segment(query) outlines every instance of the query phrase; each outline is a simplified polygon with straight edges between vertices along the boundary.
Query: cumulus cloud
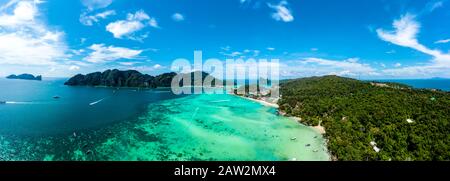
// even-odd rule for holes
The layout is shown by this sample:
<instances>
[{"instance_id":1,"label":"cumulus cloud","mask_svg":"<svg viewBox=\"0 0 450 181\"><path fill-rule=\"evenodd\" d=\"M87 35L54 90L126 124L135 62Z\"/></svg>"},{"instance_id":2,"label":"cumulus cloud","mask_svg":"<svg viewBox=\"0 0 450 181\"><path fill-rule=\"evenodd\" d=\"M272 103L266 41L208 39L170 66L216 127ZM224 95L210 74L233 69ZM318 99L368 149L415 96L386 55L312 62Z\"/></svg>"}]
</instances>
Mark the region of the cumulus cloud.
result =
<instances>
[{"instance_id":1,"label":"cumulus cloud","mask_svg":"<svg viewBox=\"0 0 450 181\"><path fill-rule=\"evenodd\" d=\"M85 61L93 63L101 63L113 61L121 59L135 59L139 58L138 56L144 51L140 50L135 50L127 48L121 47L110 46L106 46L103 44L93 44L88 48L92 51L91 52L88 56L84 58Z\"/></svg>"},{"instance_id":2,"label":"cumulus cloud","mask_svg":"<svg viewBox=\"0 0 450 181\"><path fill-rule=\"evenodd\" d=\"M11 0L0 8L0 43L0 57L0 64L25 65L52 65L56 64L58 60L62 60L67 58L66 51L66 46L63 37L64 33L59 31L53 30L39 19L39 10L38 5L43 2L39 1L26 0L22 1Z\"/></svg>"},{"instance_id":3,"label":"cumulus cloud","mask_svg":"<svg viewBox=\"0 0 450 181\"><path fill-rule=\"evenodd\" d=\"M417 36L420 31L420 23L416 20L414 15L410 14L406 14L402 16L401 15L400 19L394 20L393 25L394 30L388 31L381 29L377 29L377 33L380 39L391 43L396 45L413 49L428 55L432 57L431 60L420 65L416 65L408 67L404 67L395 69L390 69L385 71L386 73L390 73L397 76L401 73L406 73L409 71L412 73L417 73L417 75L423 75L423 73L428 73L427 77L428 76L448 75L450 71L450 53L444 53L439 50L432 49L427 47L419 42Z\"/></svg>"},{"instance_id":4,"label":"cumulus cloud","mask_svg":"<svg viewBox=\"0 0 450 181\"><path fill-rule=\"evenodd\" d=\"M106 26L106 30L112 33L115 38L121 38L126 37L131 39L135 39L135 32L137 32L148 26L151 26L156 28L159 27L157 22L156 19L151 17L142 10L140 10L133 14L131 13L130 12L127 16L126 20L122 20L116 21L111 23Z\"/></svg>"},{"instance_id":5,"label":"cumulus cloud","mask_svg":"<svg viewBox=\"0 0 450 181\"><path fill-rule=\"evenodd\" d=\"M183 15L179 13L176 13L172 15L172 19L175 21L180 22L178 21L183 21L184 19L184 15Z\"/></svg>"},{"instance_id":6,"label":"cumulus cloud","mask_svg":"<svg viewBox=\"0 0 450 181\"><path fill-rule=\"evenodd\" d=\"M112 2L112 0L81 0L82 4L88 8L90 10L92 10L104 8L109 6Z\"/></svg>"},{"instance_id":7,"label":"cumulus cloud","mask_svg":"<svg viewBox=\"0 0 450 181\"><path fill-rule=\"evenodd\" d=\"M276 20L276 21L291 22L295 19L294 18L291 11L287 6L288 6L288 2L286 1L281 1L280 3L275 5L275 4L268 3L268 6L277 12L272 13L272 18Z\"/></svg>"},{"instance_id":8,"label":"cumulus cloud","mask_svg":"<svg viewBox=\"0 0 450 181\"><path fill-rule=\"evenodd\" d=\"M84 25L88 26L92 26L93 24L98 22L103 19L107 19L110 16L112 16L116 14L117 13L113 10L109 10L107 11L106 11L92 15L88 15L88 12L85 12L80 15L80 17L79 21Z\"/></svg>"}]
</instances>

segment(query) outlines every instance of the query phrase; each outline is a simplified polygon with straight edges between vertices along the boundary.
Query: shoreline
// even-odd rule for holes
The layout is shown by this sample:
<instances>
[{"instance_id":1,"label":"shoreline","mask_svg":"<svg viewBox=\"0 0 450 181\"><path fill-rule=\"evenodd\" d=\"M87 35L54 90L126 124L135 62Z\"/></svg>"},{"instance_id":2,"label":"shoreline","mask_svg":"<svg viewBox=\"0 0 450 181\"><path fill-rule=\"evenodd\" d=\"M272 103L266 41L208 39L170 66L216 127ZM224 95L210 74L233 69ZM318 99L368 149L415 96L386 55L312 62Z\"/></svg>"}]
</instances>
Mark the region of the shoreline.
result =
<instances>
[{"instance_id":1,"label":"shoreline","mask_svg":"<svg viewBox=\"0 0 450 181\"><path fill-rule=\"evenodd\" d=\"M285 113L278 110L279 111L281 116L291 119L299 123L300 124L304 125L313 129L317 132L322 135L322 136L326 134L326 131L324 127L319 123L319 125L315 126L310 126L302 123L302 118L293 116L286 116L286 114ZM257 99L252 98L238 95L234 94L231 94L238 97L251 101L261 104L261 105L274 108L279 109L279 105L275 103L271 103L263 100Z\"/></svg>"},{"instance_id":2,"label":"shoreline","mask_svg":"<svg viewBox=\"0 0 450 181\"><path fill-rule=\"evenodd\" d=\"M287 118L297 122L297 123L305 126L310 128L315 131L315 132L320 134L325 141L324 145L327 150L327 153L329 157L329 161L337 161L337 160L333 154L332 154L328 148L328 141L329 141L325 136L326 132L325 128L321 125L321 122L319 122L319 125L315 126L305 125L307 124L302 123L302 118L293 116L287 116L286 113L283 112L279 110L279 105L274 103L270 103L263 100L255 99L238 95L234 94L232 94L232 95L251 101L258 103L264 106L275 108L276 108L280 115Z\"/></svg>"},{"instance_id":3,"label":"shoreline","mask_svg":"<svg viewBox=\"0 0 450 181\"><path fill-rule=\"evenodd\" d=\"M325 135L326 133L326 131L324 127L319 123L319 125L315 126L311 126L303 124L302 122L302 118L293 116L285 116L285 113L281 114L286 117L294 120L301 124L302 124L311 128L314 129L314 130L322 135Z\"/></svg>"},{"instance_id":4,"label":"shoreline","mask_svg":"<svg viewBox=\"0 0 450 181\"><path fill-rule=\"evenodd\" d=\"M279 105L274 103L270 103L266 101L262 100L256 99L251 98L237 95L233 94L234 95L242 98L245 99L255 102L259 103L265 106L276 108L278 109L279 107Z\"/></svg>"}]
</instances>

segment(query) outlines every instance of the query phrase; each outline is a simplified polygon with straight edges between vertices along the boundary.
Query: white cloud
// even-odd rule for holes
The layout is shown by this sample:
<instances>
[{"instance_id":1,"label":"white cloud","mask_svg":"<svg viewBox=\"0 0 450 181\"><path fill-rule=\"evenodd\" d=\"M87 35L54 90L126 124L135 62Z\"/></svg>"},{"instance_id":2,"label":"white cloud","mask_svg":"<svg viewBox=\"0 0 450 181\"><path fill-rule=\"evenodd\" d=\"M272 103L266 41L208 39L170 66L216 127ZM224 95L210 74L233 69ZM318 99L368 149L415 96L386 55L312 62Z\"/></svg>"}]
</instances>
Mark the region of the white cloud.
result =
<instances>
[{"instance_id":1,"label":"white cloud","mask_svg":"<svg viewBox=\"0 0 450 181\"><path fill-rule=\"evenodd\" d=\"M431 56L433 58L424 64L414 66L398 68L399 69L390 69L385 71L386 73L390 73L397 76L401 73L405 73L408 71L415 72L419 75L423 75L423 73L429 73L428 76L432 76L447 75L450 70L450 54L442 52L438 50L431 49L418 42L417 36L420 30L420 24L415 20L415 16L410 14L405 14L399 20L394 20L393 24L394 30L392 31L386 31L382 29L377 29L377 33L380 38L385 41L401 46L411 48L418 51Z\"/></svg>"},{"instance_id":2,"label":"white cloud","mask_svg":"<svg viewBox=\"0 0 450 181\"><path fill-rule=\"evenodd\" d=\"M442 39L444 40L439 40L434 43L436 44L442 44L449 43L450 41L450 39Z\"/></svg>"},{"instance_id":3,"label":"white cloud","mask_svg":"<svg viewBox=\"0 0 450 181\"><path fill-rule=\"evenodd\" d=\"M128 66L132 66L136 64L143 63L141 62L119 62L120 65Z\"/></svg>"},{"instance_id":4,"label":"white cloud","mask_svg":"<svg viewBox=\"0 0 450 181\"><path fill-rule=\"evenodd\" d=\"M172 15L172 19L175 21L180 22L178 21L183 21L184 19L184 15L183 15L179 13L176 13Z\"/></svg>"},{"instance_id":5,"label":"white cloud","mask_svg":"<svg viewBox=\"0 0 450 181\"><path fill-rule=\"evenodd\" d=\"M226 47L221 47L222 50L226 51L230 51L231 49L231 47L229 46L224 46Z\"/></svg>"},{"instance_id":6,"label":"white cloud","mask_svg":"<svg viewBox=\"0 0 450 181\"><path fill-rule=\"evenodd\" d=\"M89 47L89 49L93 51L86 57L85 56L84 60L92 63L102 63L110 61L113 61L121 59L135 59L139 58L138 56L144 51L140 50L135 50L122 47L118 47L110 46L107 47L103 44L94 44Z\"/></svg>"},{"instance_id":7,"label":"white cloud","mask_svg":"<svg viewBox=\"0 0 450 181\"><path fill-rule=\"evenodd\" d=\"M254 57L259 56L260 52L259 50L253 50L253 54L254 52L253 56L256 56Z\"/></svg>"},{"instance_id":8,"label":"white cloud","mask_svg":"<svg viewBox=\"0 0 450 181\"><path fill-rule=\"evenodd\" d=\"M255 57L259 56L260 52L259 50L243 49L245 50L239 51L235 51L229 46L225 46L227 47L220 47L221 50L223 50L218 53L220 54L228 57L237 58L241 58L243 59L247 57ZM275 50L274 48L271 50ZM270 47L269 49L271 49Z\"/></svg>"},{"instance_id":9,"label":"white cloud","mask_svg":"<svg viewBox=\"0 0 450 181\"><path fill-rule=\"evenodd\" d=\"M159 64L156 64L152 67L155 69L159 69L163 67Z\"/></svg>"},{"instance_id":10,"label":"white cloud","mask_svg":"<svg viewBox=\"0 0 450 181\"><path fill-rule=\"evenodd\" d=\"M43 3L40 1L32 1L30 0L18 1L13 0L0 7L0 43L0 57L0 64L23 65L52 65L56 64L58 60L63 60L68 57L65 53L67 48L63 40L63 32L52 30L45 24L39 20L39 14L38 4Z\"/></svg>"},{"instance_id":11,"label":"white cloud","mask_svg":"<svg viewBox=\"0 0 450 181\"><path fill-rule=\"evenodd\" d=\"M149 21L149 25L152 27L157 28L159 28L159 26L155 18L151 18Z\"/></svg>"},{"instance_id":12,"label":"white cloud","mask_svg":"<svg viewBox=\"0 0 450 181\"><path fill-rule=\"evenodd\" d=\"M420 28L420 24L414 20L414 16L410 14L403 15L399 20L395 20L393 23L394 31L386 31L382 29L377 29L376 31L378 35L382 40L390 42L397 45L408 47L416 49L426 49L421 45L419 44L416 38Z\"/></svg>"},{"instance_id":13,"label":"white cloud","mask_svg":"<svg viewBox=\"0 0 450 181\"><path fill-rule=\"evenodd\" d=\"M394 50L389 50L391 51L387 51L386 54L393 54L397 52Z\"/></svg>"},{"instance_id":14,"label":"white cloud","mask_svg":"<svg viewBox=\"0 0 450 181\"><path fill-rule=\"evenodd\" d=\"M87 26L91 26L95 23L100 21L101 19L105 19L116 14L117 13L113 10L109 10L107 11L103 11L105 12L98 13L94 15L88 15L88 12L85 12L80 15L80 17L79 21L83 24Z\"/></svg>"},{"instance_id":15,"label":"white cloud","mask_svg":"<svg viewBox=\"0 0 450 181\"><path fill-rule=\"evenodd\" d=\"M394 67L401 67L403 65L401 63L398 63L394 64Z\"/></svg>"},{"instance_id":16,"label":"white cloud","mask_svg":"<svg viewBox=\"0 0 450 181\"><path fill-rule=\"evenodd\" d=\"M355 76L364 75L371 76L378 75L377 70L373 68L367 64L359 63L359 58L350 58L342 61L336 60L330 60L318 58L307 58L298 62L301 63L301 68L297 69L300 71L305 70L316 75L331 75L329 74L344 76ZM313 70L313 72L310 71Z\"/></svg>"},{"instance_id":17,"label":"white cloud","mask_svg":"<svg viewBox=\"0 0 450 181\"><path fill-rule=\"evenodd\" d=\"M442 77L450 77L450 67L442 66L434 64L428 64L426 65L422 65L410 66L398 68L386 69L382 71L384 75L389 75L395 77L419 78Z\"/></svg>"},{"instance_id":18,"label":"white cloud","mask_svg":"<svg viewBox=\"0 0 450 181\"><path fill-rule=\"evenodd\" d=\"M442 1L437 1L435 2L431 2L427 4L425 9L429 12L431 12L443 6L444 2Z\"/></svg>"},{"instance_id":19,"label":"white cloud","mask_svg":"<svg viewBox=\"0 0 450 181\"><path fill-rule=\"evenodd\" d=\"M233 52L230 54L229 55L233 57L241 55L242 53L236 51L234 52Z\"/></svg>"},{"instance_id":20,"label":"white cloud","mask_svg":"<svg viewBox=\"0 0 450 181\"><path fill-rule=\"evenodd\" d=\"M399 19L394 21L393 26L395 30L393 31L386 31L382 29L377 29L377 33L379 37L383 40L397 45L414 49L421 52L432 56L436 58L436 61L450 61L450 55L444 54L438 50L434 50L430 49L423 45L418 42L417 35L420 29L420 24L416 21L414 16L410 14L406 14Z\"/></svg>"},{"instance_id":21,"label":"white cloud","mask_svg":"<svg viewBox=\"0 0 450 181\"><path fill-rule=\"evenodd\" d=\"M119 38L127 37L131 39L134 39L134 33L141 30L146 27L149 26L155 27L155 28L159 27L157 22L155 18L153 18L146 14L143 10L139 10L134 14L129 13L126 20L122 20L116 21L111 23L106 26L106 30L112 33L115 38Z\"/></svg>"},{"instance_id":22,"label":"white cloud","mask_svg":"<svg viewBox=\"0 0 450 181\"><path fill-rule=\"evenodd\" d=\"M5 14L5 11L3 10L1 15L0 16L0 26L15 27L20 26L24 26L29 25L34 22L35 19L38 14L38 10L36 5L34 2L28 1L22 1L14 3L8 7L15 6L12 12L12 14Z\"/></svg>"},{"instance_id":23,"label":"white cloud","mask_svg":"<svg viewBox=\"0 0 450 181\"><path fill-rule=\"evenodd\" d=\"M91 64L85 62L79 61L75 61L72 60L64 62L69 65L74 65L81 66L85 67L91 65Z\"/></svg>"},{"instance_id":24,"label":"white cloud","mask_svg":"<svg viewBox=\"0 0 450 181\"><path fill-rule=\"evenodd\" d=\"M334 75L356 77L371 77L380 75L376 69L367 64L359 63L359 58L352 58L344 60L330 60L318 58L310 57L312 58L302 58L286 61L280 62L276 62L270 61L257 65L269 68L278 68L280 77L286 78L291 77L306 77L313 76ZM244 68L249 65L239 63L235 63L231 65L237 68Z\"/></svg>"},{"instance_id":25,"label":"white cloud","mask_svg":"<svg viewBox=\"0 0 450 181\"><path fill-rule=\"evenodd\" d=\"M108 6L112 3L112 0L81 0L82 4L88 8L90 10L92 10L104 8Z\"/></svg>"},{"instance_id":26,"label":"white cloud","mask_svg":"<svg viewBox=\"0 0 450 181\"><path fill-rule=\"evenodd\" d=\"M268 2L268 6L276 11L275 13L272 13L272 18L276 20L276 21L291 22L295 19L294 18L290 9L287 7L288 3L287 1L281 1L280 3L276 5L269 3Z\"/></svg>"},{"instance_id":27,"label":"white cloud","mask_svg":"<svg viewBox=\"0 0 450 181\"><path fill-rule=\"evenodd\" d=\"M156 64L152 66L144 65L133 66L125 65L113 67L110 68L114 68L127 70L129 69L136 70L142 73L149 73L151 75L155 75L159 74L156 72L160 72L160 70L165 69L165 67L158 64Z\"/></svg>"},{"instance_id":28,"label":"white cloud","mask_svg":"<svg viewBox=\"0 0 450 181\"><path fill-rule=\"evenodd\" d=\"M230 57L236 57L242 55L242 53L237 51L233 51L235 52L229 52L231 53L225 52L220 52L220 54Z\"/></svg>"},{"instance_id":29,"label":"white cloud","mask_svg":"<svg viewBox=\"0 0 450 181\"><path fill-rule=\"evenodd\" d=\"M69 67L69 70L73 71L81 69L79 68L81 67L74 65L73 65Z\"/></svg>"},{"instance_id":30,"label":"white cloud","mask_svg":"<svg viewBox=\"0 0 450 181\"><path fill-rule=\"evenodd\" d=\"M274 51L276 49L272 47L268 47L267 50L272 51Z\"/></svg>"}]
</instances>

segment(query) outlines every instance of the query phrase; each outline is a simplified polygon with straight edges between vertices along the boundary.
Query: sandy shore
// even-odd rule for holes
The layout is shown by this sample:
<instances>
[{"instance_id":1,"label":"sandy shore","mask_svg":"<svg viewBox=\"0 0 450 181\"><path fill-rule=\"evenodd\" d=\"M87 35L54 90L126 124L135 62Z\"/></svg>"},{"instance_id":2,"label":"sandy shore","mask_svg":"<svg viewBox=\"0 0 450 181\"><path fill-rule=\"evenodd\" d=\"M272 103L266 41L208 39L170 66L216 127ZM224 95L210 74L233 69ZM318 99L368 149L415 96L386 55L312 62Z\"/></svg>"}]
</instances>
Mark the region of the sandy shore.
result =
<instances>
[{"instance_id":1,"label":"sandy shore","mask_svg":"<svg viewBox=\"0 0 450 181\"><path fill-rule=\"evenodd\" d=\"M252 101L259 103L265 106L276 108L278 109L279 107L279 105L274 103L270 103L263 100L255 99L247 97L241 96L236 95L236 96ZM326 133L325 129L319 122L319 125L315 126L308 126L310 127L317 131L319 133L323 135ZM299 117L288 117L302 124L302 119ZM281 115L285 116L285 114L281 113Z\"/></svg>"},{"instance_id":2,"label":"sandy shore","mask_svg":"<svg viewBox=\"0 0 450 181\"><path fill-rule=\"evenodd\" d=\"M326 133L325 128L323 126L319 125L317 126L313 126L314 130L315 128L317 132L318 131L321 135L322 133L322 135Z\"/></svg>"},{"instance_id":3,"label":"sandy shore","mask_svg":"<svg viewBox=\"0 0 450 181\"><path fill-rule=\"evenodd\" d=\"M259 103L266 106L275 108L279 108L278 104L266 102L267 101L257 99L249 98L250 97L239 96L239 97L255 102Z\"/></svg>"},{"instance_id":4,"label":"sandy shore","mask_svg":"<svg viewBox=\"0 0 450 181\"><path fill-rule=\"evenodd\" d=\"M325 129L324 127L320 125L320 122L318 126L308 126L310 127L317 131L319 133L323 135L326 133ZM292 116L288 117L302 124L302 119L299 117L295 117ZM284 115L284 113L281 114Z\"/></svg>"}]
</instances>

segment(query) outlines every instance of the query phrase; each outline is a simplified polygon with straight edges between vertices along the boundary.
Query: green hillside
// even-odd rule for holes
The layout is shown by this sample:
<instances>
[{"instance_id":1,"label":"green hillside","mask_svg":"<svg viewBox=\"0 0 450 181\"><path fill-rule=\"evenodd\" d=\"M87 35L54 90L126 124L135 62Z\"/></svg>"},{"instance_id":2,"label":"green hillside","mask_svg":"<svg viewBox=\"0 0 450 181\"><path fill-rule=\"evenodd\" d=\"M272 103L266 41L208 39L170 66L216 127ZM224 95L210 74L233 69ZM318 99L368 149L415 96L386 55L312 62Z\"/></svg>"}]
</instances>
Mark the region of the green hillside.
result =
<instances>
[{"instance_id":1,"label":"green hillside","mask_svg":"<svg viewBox=\"0 0 450 181\"><path fill-rule=\"evenodd\" d=\"M365 82L353 79L334 76L325 76L292 80L282 83L280 89L282 97L279 102L280 110L290 115L302 118L303 123L310 125L316 125L320 122L325 127L329 150L337 160L450 160L450 93L445 92L411 88L401 84ZM381 151L376 152L370 143L372 140Z\"/></svg>"}]
</instances>

